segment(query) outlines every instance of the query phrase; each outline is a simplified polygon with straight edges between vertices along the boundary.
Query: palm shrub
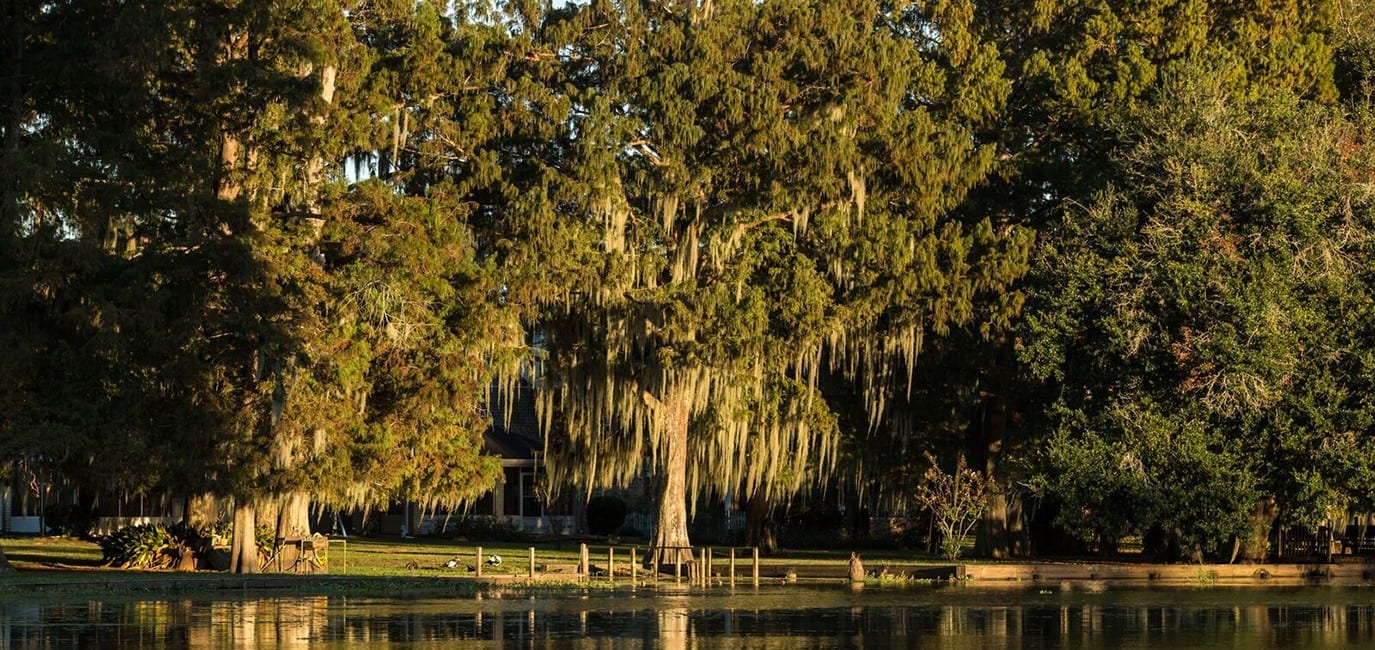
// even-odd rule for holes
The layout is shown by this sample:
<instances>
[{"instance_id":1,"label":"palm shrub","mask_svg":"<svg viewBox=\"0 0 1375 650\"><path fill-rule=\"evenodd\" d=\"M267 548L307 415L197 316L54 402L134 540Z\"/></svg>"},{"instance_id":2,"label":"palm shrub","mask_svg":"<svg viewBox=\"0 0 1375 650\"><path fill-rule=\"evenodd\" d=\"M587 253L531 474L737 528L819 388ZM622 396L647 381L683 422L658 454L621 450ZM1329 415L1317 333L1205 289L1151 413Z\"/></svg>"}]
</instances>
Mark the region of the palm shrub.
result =
<instances>
[{"instance_id":1,"label":"palm shrub","mask_svg":"<svg viewBox=\"0 0 1375 650\"><path fill-rule=\"evenodd\" d=\"M198 552L209 535L209 531L203 531L179 522L170 526L159 524L143 524L127 526L99 540L106 565L127 568L165 569L174 567L178 559L184 555L184 551Z\"/></svg>"}]
</instances>

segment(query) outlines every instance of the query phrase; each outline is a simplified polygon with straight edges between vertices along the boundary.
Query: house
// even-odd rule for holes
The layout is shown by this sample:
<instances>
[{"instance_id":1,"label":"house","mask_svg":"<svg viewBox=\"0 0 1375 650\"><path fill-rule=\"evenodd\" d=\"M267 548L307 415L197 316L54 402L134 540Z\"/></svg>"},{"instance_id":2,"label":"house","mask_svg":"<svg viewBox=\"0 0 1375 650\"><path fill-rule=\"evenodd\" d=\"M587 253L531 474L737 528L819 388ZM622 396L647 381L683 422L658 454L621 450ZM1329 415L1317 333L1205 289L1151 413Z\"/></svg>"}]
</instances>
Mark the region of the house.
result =
<instances>
[{"instance_id":1,"label":"house","mask_svg":"<svg viewBox=\"0 0 1375 650\"><path fill-rule=\"evenodd\" d=\"M41 533L45 500L39 492L17 483L6 481L0 484L0 532L9 533Z\"/></svg>"},{"instance_id":2,"label":"house","mask_svg":"<svg viewBox=\"0 0 1375 650\"><path fill-rule=\"evenodd\" d=\"M168 493L147 494L138 492L122 492L114 489L100 491L81 506L81 488L60 477L30 475L27 481L0 480L0 533L37 534L82 532L98 535L108 534L125 526L154 523L169 524L181 520L184 502ZM94 506L96 517L80 516L81 512ZM23 472L16 470L11 475L22 476Z\"/></svg>"},{"instance_id":3,"label":"house","mask_svg":"<svg viewBox=\"0 0 1375 650\"><path fill-rule=\"evenodd\" d=\"M377 518L376 526L365 526L362 530L383 534L426 535L439 533L447 524L451 529L464 518L483 517L530 534L570 534L578 530L574 509L563 504L550 502L543 472L543 438L537 417L535 388L526 380L521 379L507 400L494 385L488 402L493 424L484 434L484 451L501 459L502 476L493 489L465 510L451 512L444 510L425 512L416 504L397 504Z\"/></svg>"},{"instance_id":4,"label":"house","mask_svg":"<svg viewBox=\"0 0 1375 650\"><path fill-rule=\"evenodd\" d=\"M489 402L494 424L484 433L484 445L487 453L501 457L502 477L493 490L479 500L471 510L470 515L494 516L529 533L564 534L575 532L575 518L572 509L550 502L543 472L543 438L537 418L535 388L522 379L507 401L494 387Z\"/></svg>"}]
</instances>

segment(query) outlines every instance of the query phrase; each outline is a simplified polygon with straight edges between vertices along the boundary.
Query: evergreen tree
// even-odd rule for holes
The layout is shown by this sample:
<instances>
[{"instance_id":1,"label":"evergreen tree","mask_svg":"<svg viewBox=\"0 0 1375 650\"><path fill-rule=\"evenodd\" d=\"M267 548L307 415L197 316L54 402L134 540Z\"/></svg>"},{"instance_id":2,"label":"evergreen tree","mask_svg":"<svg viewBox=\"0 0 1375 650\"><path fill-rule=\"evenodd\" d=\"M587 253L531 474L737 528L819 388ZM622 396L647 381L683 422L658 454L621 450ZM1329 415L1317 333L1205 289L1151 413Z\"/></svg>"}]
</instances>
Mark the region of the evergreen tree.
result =
<instances>
[{"instance_id":1,"label":"evergreen tree","mask_svg":"<svg viewBox=\"0 0 1375 650\"><path fill-rule=\"evenodd\" d=\"M1225 89L1243 98L1283 91L1323 103L1334 99L1332 41L1335 2L1294 3L1210 2L1203 0L1171 0L1160 2L977 3L974 27L979 36L997 47L1011 88L1006 112L979 138L997 147L1000 159L989 180L961 210L989 216L996 222L1037 230L1042 246L1055 246L1060 235L1060 216L1093 202L1099 191L1138 182L1120 177L1121 124L1132 121L1137 112L1166 101L1162 83L1181 74L1196 60L1211 60ZM969 448L995 482L979 544L984 554L1005 555L1023 544L1013 533L1022 477L1015 470L1040 444L1039 431L1046 428L1042 415L1055 399L1054 388L1023 380L1015 359L1018 340L1001 338L997 352L979 352L990 362L976 379L981 397L972 411L988 415L970 426ZM1056 293L1060 286L1039 284L1044 275L1037 273L1019 288L1030 294Z\"/></svg>"},{"instance_id":2,"label":"evergreen tree","mask_svg":"<svg viewBox=\"0 0 1375 650\"><path fill-rule=\"evenodd\" d=\"M966 38L969 6L887 6L856 0L844 2L593 3L521 18L530 80L541 84L514 104L535 126L526 194L512 201L500 228L517 247L500 258L512 272L510 301L540 306L538 327L549 338L544 420L560 422L549 444L553 479L587 486L627 482L650 467L658 485L657 551L686 547L688 502L708 490L779 496L803 487L834 460L836 419L818 392L818 376L831 365L878 386L887 375L911 371L925 335L974 319L980 298L1011 281L1004 262L1024 250L1025 238L995 232L987 222L964 224L943 217L991 165L991 151L972 145L972 128L995 113L1004 89L991 52ZM882 395L872 392L870 407L882 410Z\"/></svg>"},{"instance_id":3,"label":"evergreen tree","mask_svg":"<svg viewBox=\"0 0 1375 650\"><path fill-rule=\"evenodd\" d=\"M66 475L79 483L84 498L109 483L143 487L133 471L142 445L104 435L106 427L139 426L122 401L134 392L124 364L128 349L119 335L120 311L115 306L124 259L91 213L114 216L129 207L121 188L134 161L101 160L98 150L119 135L96 142L88 127L105 119L100 106L79 100L81 93L113 93L110 84L83 84L99 77L98 69L78 69L73 60L94 60L85 54L99 50L105 60L111 56L100 38L84 39L87 17L104 15L98 7L77 8L63 3L7 2L1 68L4 72L5 101L0 171L0 343L8 351L0 361L0 454L7 467L36 476ZM60 82L66 77L77 82L70 87Z\"/></svg>"},{"instance_id":4,"label":"evergreen tree","mask_svg":"<svg viewBox=\"0 0 1375 650\"><path fill-rule=\"evenodd\" d=\"M1338 0L1336 7L1332 39L1335 52L1334 75L1339 92L1347 101L1363 101L1367 103L1375 90L1375 29L1375 7L1361 0Z\"/></svg>"},{"instance_id":5,"label":"evergreen tree","mask_svg":"<svg viewBox=\"0 0 1375 650\"><path fill-rule=\"evenodd\" d=\"M423 140L454 135L434 127L445 115L420 120L413 133L397 138L395 120L428 109L446 88L480 67L449 55L451 31L434 6L280 2L166 3L153 7L101 2L53 3L31 14L27 29L51 29L35 41L56 53L23 59L49 65L25 94L22 155L7 155L7 170L43 153L49 171L22 176L5 204L15 236L6 238L4 276L5 339L26 353L7 358L0 400L17 407L0 420L10 458L74 459L93 471L68 471L103 487L116 478L126 487L231 496L236 504L235 570L256 571L255 529L263 518L277 517L278 533L303 532L307 490L335 505L381 505L399 497L454 504L477 496L495 481L496 461L481 455L481 437L489 419L482 407L493 365L515 326L503 327L490 269L478 264L465 206L439 182L446 164L426 162L424 170L346 187L345 156L387 150L422 159Z\"/></svg>"},{"instance_id":6,"label":"evergreen tree","mask_svg":"<svg viewBox=\"0 0 1375 650\"><path fill-rule=\"evenodd\" d=\"M1368 354L1370 194L1359 181L1369 170L1369 156L1352 145L1362 139L1360 127L1322 105L1278 93L1271 97L1237 98L1224 71L1199 64L1168 80L1159 98L1122 127L1127 146L1116 151L1123 185L1103 192L1082 211L1068 211L1037 259L1038 280L1060 290L1038 294L1028 315L1023 361L1056 392L1048 414L1056 430L1036 468L1044 489L1063 503L1059 522L1109 547L1124 533L1158 528L1190 549L1235 554L1231 541L1251 538L1249 514L1260 496L1276 499L1291 521L1320 522L1358 498L1370 456L1365 438L1371 415L1358 397L1367 390Z\"/></svg>"}]
</instances>

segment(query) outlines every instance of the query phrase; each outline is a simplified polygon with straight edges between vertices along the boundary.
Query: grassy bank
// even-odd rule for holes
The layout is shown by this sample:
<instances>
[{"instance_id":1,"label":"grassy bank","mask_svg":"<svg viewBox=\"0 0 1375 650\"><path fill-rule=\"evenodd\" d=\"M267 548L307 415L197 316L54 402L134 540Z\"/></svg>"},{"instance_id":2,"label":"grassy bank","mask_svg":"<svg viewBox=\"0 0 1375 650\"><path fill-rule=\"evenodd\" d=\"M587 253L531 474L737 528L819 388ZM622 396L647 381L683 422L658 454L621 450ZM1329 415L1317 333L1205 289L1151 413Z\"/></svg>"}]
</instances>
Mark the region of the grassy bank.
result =
<instances>
[{"instance_id":1,"label":"grassy bank","mask_svg":"<svg viewBox=\"0 0 1375 650\"><path fill-rule=\"evenodd\" d=\"M456 541L440 539L360 538L332 541L328 552L331 575L272 574L242 576L210 571L187 572L127 570L103 566L100 547L92 542L66 537L0 536L0 545L15 570L0 575L0 599L25 599L48 595L100 594L102 598L123 594L139 597L157 593L246 592L376 595L466 595L497 587L539 592L613 588L604 574L614 548L618 585L625 587L632 547L642 559L645 546L588 542L594 577L583 582L577 578L580 542L564 540L533 543ZM837 579L844 575L849 552L808 550L760 557L760 579L775 583L791 572L803 577ZM869 571L894 576L930 568L940 563L914 558L910 552L865 552L864 560ZM736 573L740 580L748 580L752 569L750 551L737 549ZM716 549L713 555L713 572L723 579L729 567L729 549ZM534 546L537 581L529 580L529 552ZM501 558L500 565L484 562L492 554ZM475 574L480 557L484 561L480 580Z\"/></svg>"},{"instance_id":2,"label":"grassy bank","mask_svg":"<svg viewBox=\"0 0 1375 650\"><path fill-rule=\"evenodd\" d=\"M239 598L251 595L466 596L499 591L527 595L582 593L629 588L631 548L643 559L644 546L588 542L592 577L581 580L577 570L580 546L577 541L563 540L534 543L457 541L438 539L360 538L332 541L328 553L331 575L267 574L244 576L212 571L187 572L122 570L103 566L99 547L92 542L62 537L0 536L0 544L16 570L0 574L0 601L88 598L108 600L178 594ZM1195 565L1077 560L964 563L958 573L981 585L1021 587L1040 585L1060 589L1069 584L1101 589L1106 583L1186 586L1375 585L1375 566L1363 557L1334 564ZM760 557L760 585L783 585L792 574L802 582L837 583L845 578L849 552L807 549ZM958 568L949 563L900 551L867 551L861 554L872 585L897 587L950 578ZM713 584L728 584L729 549L715 549L712 565ZM749 585L752 565L749 549L737 549L735 576L740 586ZM616 581L606 578L610 549L615 553ZM536 578L529 576L529 547L535 547ZM484 562L491 555L501 556L500 564L489 565ZM659 584L674 583L672 574L658 577ZM642 571L641 584L653 578ZM483 561L481 578L475 569Z\"/></svg>"}]
</instances>

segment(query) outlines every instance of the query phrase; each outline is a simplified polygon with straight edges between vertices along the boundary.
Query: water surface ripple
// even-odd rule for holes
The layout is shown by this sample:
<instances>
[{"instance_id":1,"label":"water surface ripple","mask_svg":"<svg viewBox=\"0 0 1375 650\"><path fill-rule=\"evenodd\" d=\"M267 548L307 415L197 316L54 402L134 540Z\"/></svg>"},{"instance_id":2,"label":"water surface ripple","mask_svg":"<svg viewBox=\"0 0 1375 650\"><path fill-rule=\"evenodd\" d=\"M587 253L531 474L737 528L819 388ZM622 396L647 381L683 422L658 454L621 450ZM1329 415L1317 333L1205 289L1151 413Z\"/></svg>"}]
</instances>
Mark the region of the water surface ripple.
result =
<instances>
[{"instance_id":1,"label":"water surface ripple","mask_svg":"<svg viewBox=\"0 0 1375 650\"><path fill-rule=\"evenodd\" d=\"M456 598L368 598L325 596L234 599L211 595L182 599L11 603L0 605L0 648L376 647L677 648L837 648L872 647L1067 648L1092 647L1375 647L1375 590L1365 587L1103 589L1090 591L1060 588L958 586L851 591L843 587L783 587L667 593L646 589L569 596Z\"/></svg>"}]
</instances>

